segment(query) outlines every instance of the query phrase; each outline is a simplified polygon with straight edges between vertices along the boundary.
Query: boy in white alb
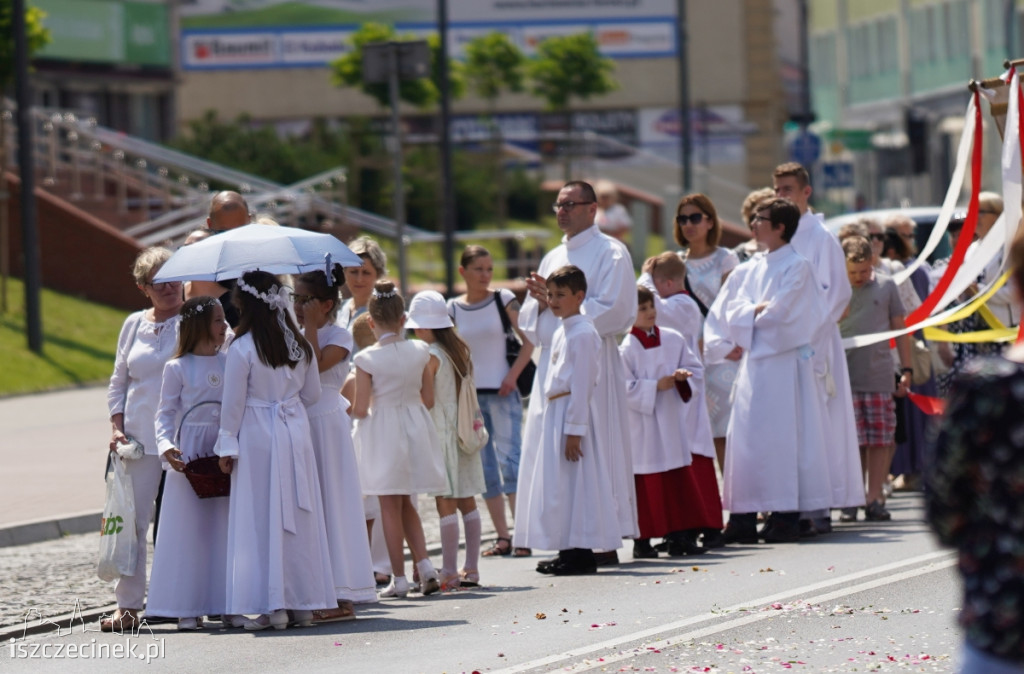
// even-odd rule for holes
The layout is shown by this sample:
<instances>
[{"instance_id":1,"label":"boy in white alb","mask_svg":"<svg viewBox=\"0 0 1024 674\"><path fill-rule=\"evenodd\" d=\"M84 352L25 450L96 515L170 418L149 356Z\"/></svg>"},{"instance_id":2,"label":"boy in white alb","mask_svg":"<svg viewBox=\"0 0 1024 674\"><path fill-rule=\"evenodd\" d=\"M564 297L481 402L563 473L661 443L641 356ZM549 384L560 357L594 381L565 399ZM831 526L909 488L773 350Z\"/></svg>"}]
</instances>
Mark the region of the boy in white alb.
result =
<instances>
[{"instance_id":1,"label":"boy in white alb","mask_svg":"<svg viewBox=\"0 0 1024 674\"><path fill-rule=\"evenodd\" d=\"M826 419L814 368L812 340L828 316L823 295L811 264L789 245L801 217L798 208L786 198L760 204L753 222L755 235L768 253L753 260L730 298L725 317L729 340L746 352L739 368L734 393L734 406L727 433L729 451L726 455L723 502L731 517L724 535L729 542L757 542L756 513L772 512L760 536L768 542L796 542L800 539L799 513L828 507L832 496L824 427Z\"/></svg>"},{"instance_id":2,"label":"boy in white alb","mask_svg":"<svg viewBox=\"0 0 1024 674\"><path fill-rule=\"evenodd\" d=\"M693 491L691 447L700 435L707 444L711 442L709 422L703 434L688 425L687 407L692 404L703 405L705 401L693 392L703 389L703 366L698 356L677 331L656 326L657 312L653 293L646 287L638 286L638 315L633 330L623 340L620 351L626 376L630 429L633 440L633 465L637 497L640 537L634 543L633 558L656 558L658 554L649 541L653 537L664 537L670 556L687 554L688 530L699 528L696 509L688 507L684 494Z\"/></svg>"},{"instance_id":3,"label":"boy in white alb","mask_svg":"<svg viewBox=\"0 0 1024 674\"><path fill-rule=\"evenodd\" d=\"M700 338L702 330L703 318L698 305L688 294L685 289L686 266L677 253L666 251L645 261L639 283L655 293L654 307L657 312L659 326L673 329L687 339L688 344L695 352L700 353Z\"/></svg>"},{"instance_id":4,"label":"boy in white alb","mask_svg":"<svg viewBox=\"0 0 1024 674\"><path fill-rule=\"evenodd\" d=\"M531 490L518 503L515 546L559 551L558 557L538 563L537 571L557 575L575 575L597 572L593 549L616 550L621 540L615 503L608 499L612 484L606 456L595 450L595 436L603 426L598 421L599 406L595 392L601 373L601 338L593 324L580 310L586 295L587 282L584 273L577 267L568 264L546 277L548 309L562 321L552 338L550 362L540 391L545 401L541 412L538 455L531 465L533 473L523 482Z\"/></svg>"}]
</instances>

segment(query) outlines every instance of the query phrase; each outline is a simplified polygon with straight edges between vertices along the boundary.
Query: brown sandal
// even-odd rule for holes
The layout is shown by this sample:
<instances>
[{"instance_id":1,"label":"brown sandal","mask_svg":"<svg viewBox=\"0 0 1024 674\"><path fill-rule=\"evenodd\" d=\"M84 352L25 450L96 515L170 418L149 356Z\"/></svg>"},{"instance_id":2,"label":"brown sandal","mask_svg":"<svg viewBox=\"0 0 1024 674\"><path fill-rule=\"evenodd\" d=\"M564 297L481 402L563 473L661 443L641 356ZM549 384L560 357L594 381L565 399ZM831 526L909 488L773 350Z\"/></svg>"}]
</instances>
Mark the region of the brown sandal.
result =
<instances>
[{"instance_id":1,"label":"brown sandal","mask_svg":"<svg viewBox=\"0 0 1024 674\"><path fill-rule=\"evenodd\" d=\"M313 617L313 624L320 624L355 620L356 616L353 605L350 604L331 609L318 609L312 611Z\"/></svg>"},{"instance_id":2,"label":"brown sandal","mask_svg":"<svg viewBox=\"0 0 1024 674\"><path fill-rule=\"evenodd\" d=\"M512 555L514 557L532 557L532 549L522 547L518 547L513 550Z\"/></svg>"},{"instance_id":3,"label":"brown sandal","mask_svg":"<svg viewBox=\"0 0 1024 674\"><path fill-rule=\"evenodd\" d=\"M512 543L511 539L503 537L498 537L494 545L488 550L481 553L481 555L485 557L500 556L508 556L512 554Z\"/></svg>"},{"instance_id":4,"label":"brown sandal","mask_svg":"<svg viewBox=\"0 0 1024 674\"><path fill-rule=\"evenodd\" d=\"M139 619L135 610L129 609L118 609L113 616L102 619L100 623L100 632L113 632L122 633L126 630L130 631L134 631L139 624Z\"/></svg>"}]
</instances>

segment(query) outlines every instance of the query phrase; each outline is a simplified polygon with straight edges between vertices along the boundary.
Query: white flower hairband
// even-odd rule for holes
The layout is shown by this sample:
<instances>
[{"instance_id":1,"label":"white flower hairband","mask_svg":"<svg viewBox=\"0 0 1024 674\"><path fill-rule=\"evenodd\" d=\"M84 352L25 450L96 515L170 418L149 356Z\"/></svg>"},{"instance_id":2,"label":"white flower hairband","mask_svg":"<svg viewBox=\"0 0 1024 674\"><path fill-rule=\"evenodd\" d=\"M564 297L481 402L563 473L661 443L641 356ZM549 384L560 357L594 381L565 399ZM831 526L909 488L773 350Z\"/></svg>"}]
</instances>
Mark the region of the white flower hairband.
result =
<instances>
[{"instance_id":1,"label":"white flower hairband","mask_svg":"<svg viewBox=\"0 0 1024 674\"><path fill-rule=\"evenodd\" d=\"M397 295L397 291L393 288L392 290L385 292L380 292L376 290L373 291L373 297L379 299L385 299L394 297Z\"/></svg>"},{"instance_id":2,"label":"white flower hairband","mask_svg":"<svg viewBox=\"0 0 1024 674\"><path fill-rule=\"evenodd\" d=\"M220 302L215 298L210 298L209 300L193 306L182 312L182 319L188 320L197 316L202 316L206 308L212 309L216 306L220 306Z\"/></svg>"},{"instance_id":3,"label":"white flower hairband","mask_svg":"<svg viewBox=\"0 0 1024 674\"><path fill-rule=\"evenodd\" d=\"M261 293L254 287L246 282L240 277L237 283L239 289L261 300L269 306L271 310L276 312L277 321L285 339L289 354L289 358L293 363L302 359L304 354L293 332L288 326L285 316L286 311L291 314L293 307L289 295L289 289L284 286L272 285L268 291Z\"/></svg>"}]
</instances>

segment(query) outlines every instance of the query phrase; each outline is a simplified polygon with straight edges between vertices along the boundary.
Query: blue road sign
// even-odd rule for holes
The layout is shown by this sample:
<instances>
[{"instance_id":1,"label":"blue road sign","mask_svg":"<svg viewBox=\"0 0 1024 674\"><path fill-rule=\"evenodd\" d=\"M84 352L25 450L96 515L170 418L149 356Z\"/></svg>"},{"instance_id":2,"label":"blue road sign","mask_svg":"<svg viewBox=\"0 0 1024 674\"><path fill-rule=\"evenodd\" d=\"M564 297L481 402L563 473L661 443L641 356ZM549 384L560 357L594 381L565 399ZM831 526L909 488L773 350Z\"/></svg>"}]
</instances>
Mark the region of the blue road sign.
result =
<instances>
[{"instance_id":1,"label":"blue road sign","mask_svg":"<svg viewBox=\"0 0 1024 674\"><path fill-rule=\"evenodd\" d=\"M802 131L794 137L790 144L789 149L790 156L792 160L800 163L807 167L812 165L820 158L822 142L819 136L808 131Z\"/></svg>"},{"instance_id":2,"label":"blue road sign","mask_svg":"<svg viewBox=\"0 0 1024 674\"><path fill-rule=\"evenodd\" d=\"M854 186L854 167L852 162L844 162L828 162L823 164L823 186L825 189L834 188L849 188Z\"/></svg>"}]
</instances>

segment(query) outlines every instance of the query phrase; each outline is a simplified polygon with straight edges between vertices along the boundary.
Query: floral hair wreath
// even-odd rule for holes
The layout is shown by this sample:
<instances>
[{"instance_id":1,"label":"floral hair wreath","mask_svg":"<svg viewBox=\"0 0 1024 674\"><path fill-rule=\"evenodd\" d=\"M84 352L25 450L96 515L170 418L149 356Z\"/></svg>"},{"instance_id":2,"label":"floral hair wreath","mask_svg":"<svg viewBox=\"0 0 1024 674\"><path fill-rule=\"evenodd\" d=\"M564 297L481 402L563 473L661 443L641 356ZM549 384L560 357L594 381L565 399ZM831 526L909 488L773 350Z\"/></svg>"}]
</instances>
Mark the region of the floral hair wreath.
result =
<instances>
[{"instance_id":1,"label":"floral hair wreath","mask_svg":"<svg viewBox=\"0 0 1024 674\"><path fill-rule=\"evenodd\" d=\"M373 297L377 299L388 299L396 296L397 292L393 287L392 290L385 292L380 292L375 289L373 292Z\"/></svg>"},{"instance_id":2,"label":"floral hair wreath","mask_svg":"<svg viewBox=\"0 0 1024 674\"><path fill-rule=\"evenodd\" d=\"M221 304L217 298L210 298L209 300L195 305L184 311L183 311L181 316L183 320L188 320L197 317L203 316L207 308L212 309Z\"/></svg>"},{"instance_id":3,"label":"floral hair wreath","mask_svg":"<svg viewBox=\"0 0 1024 674\"><path fill-rule=\"evenodd\" d=\"M285 316L286 312L291 315L293 308L288 287L284 286L272 285L268 291L262 293L239 277L237 287L241 290L261 300L270 307L271 311L276 313L278 324L283 334L289 353L289 358L293 363L302 359L304 354L293 332L288 326ZM292 317L293 323L296 318Z\"/></svg>"}]
</instances>

